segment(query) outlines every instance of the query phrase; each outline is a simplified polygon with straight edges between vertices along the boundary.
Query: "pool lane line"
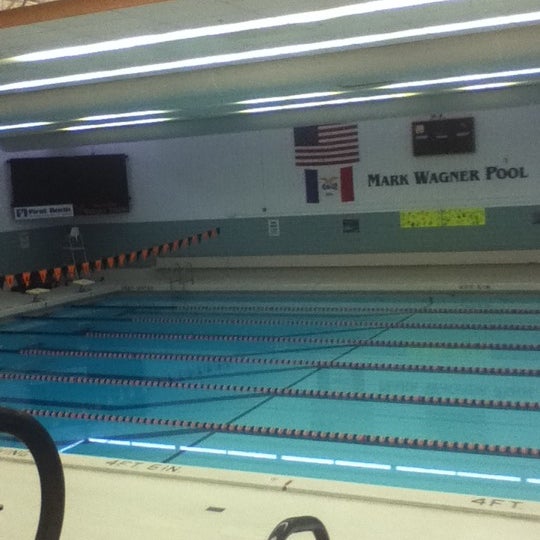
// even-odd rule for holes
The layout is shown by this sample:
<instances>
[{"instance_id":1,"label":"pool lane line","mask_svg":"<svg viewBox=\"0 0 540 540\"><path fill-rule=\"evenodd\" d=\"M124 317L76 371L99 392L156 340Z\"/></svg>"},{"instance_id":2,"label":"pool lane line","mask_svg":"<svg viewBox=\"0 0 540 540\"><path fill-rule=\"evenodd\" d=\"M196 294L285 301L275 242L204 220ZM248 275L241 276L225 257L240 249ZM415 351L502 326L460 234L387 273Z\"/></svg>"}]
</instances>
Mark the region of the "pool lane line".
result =
<instances>
[{"instance_id":1,"label":"pool lane line","mask_svg":"<svg viewBox=\"0 0 540 540\"><path fill-rule=\"evenodd\" d=\"M247 415L264 406L278 396L272 393L268 394L259 393L258 396L265 396L265 399L262 400L236 415L228 420L228 423L233 423ZM320 368L315 368L310 373L302 375L302 376L289 384L286 388L290 388L308 378L314 374L320 371ZM195 447L201 444L205 440L212 436L214 433L207 433L198 439L193 441L189 445L189 447ZM171 455L162 462L168 463L172 461L187 450L180 450Z\"/></svg>"},{"instance_id":2,"label":"pool lane line","mask_svg":"<svg viewBox=\"0 0 540 540\"><path fill-rule=\"evenodd\" d=\"M170 324L211 324L237 326L241 325L252 326L307 326L356 329L425 329L448 330L475 330L498 331L540 331L540 324L501 324L467 323L429 323L411 322L355 321L349 320L339 321L287 320L265 319L256 320L251 318L237 319L183 317L149 317L127 315L122 317L78 317L76 321L95 322L124 322ZM70 321L71 317L47 317L41 320ZM23 317L21 319L35 319L35 317Z\"/></svg>"},{"instance_id":3,"label":"pool lane line","mask_svg":"<svg viewBox=\"0 0 540 540\"><path fill-rule=\"evenodd\" d=\"M259 336L237 335L167 333L149 332L128 332L86 331L83 335L90 338L105 339L133 339L179 341L208 341L262 343L299 343L338 346L422 348L462 349L485 350L530 351L540 351L540 344L489 343L485 342L478 343L458 342L391 340L332 338L322 338L291 336Z\"/></svg>"},{"instance_id":4,"label":"pool lane line","mask_svg":"<svg viewBox=\"0 0 540 540\"><path fill-rule=\"evenodd\" d=\"M496 409L528 411L540 411L540 402L534 402L469 398L413 395L344 391L339 391L291 388L291 386L314 375L310 373L286 387L265 387L246 385L186 382L167 379L135 378L114 377L110 376L62 375L16 372L0 372L0 381L23 381L71 384L86 384L90 385L172 389L212 391L221 391L264 396L358 401L407 404Z\"/></svg>"},{"instance_id":5,"label":"pool lane line","mask_svg":"<svg viewBox=\"0 0 540 540\"><path fill-rule=\"evenodd\" d=\"M80 306L74 305L73 308L82 309L124 309L134 312L148 310L163 311L165 310L190 313L196 312L239 313L304 313L317 315L323 313L338 314L342 313L353 314L378 314L406 314L410 313L435 314L503 314L540 315L540 309L532 308L438 308L425 306L411 307L384 307L354 306L274 306L215 306L211 305L199 306L186 305L176 306L153 306L129 305L118 306L108 305Z\"/></svg>"},{"instance_id":6,"label":"pool lane line","mask_svg":"<svg viewBox=\"0 0 540 540\"><path fill-rule=\"evenodd\" d=\"M205 422L180 419L156 418L113 414L47 410L48 409L22 409L36 418L47 418L92 421L178 428L184 428L196 431L217 433L236 434L331 442L377 446L444 451L450 452L539 459L540 455L540 449L527 447L471 442L436 440L420 438L321 431L304 429L245 425L230 423Z\"/></svg>"},{"instance_id":7,"label":"pool lane line","mask_svg":"<svg viewBox=\"0 0 540 540\"><path fill-rule=\"evenodd\" d=\"M27 348L18 350L19 354L27 356L48 356L124 360L181 361L239 364L268 365L314 368L406 372L419 372L453 374L495 375L506 376L519 376L536 377L540 376L540 369L463 366L430 365L416 364L382 363L363 362L355 363L332 360L322 361L268 358L241 356L211 355L204 355L181 353L118 352L114 351L86 351L62 349Z\"/></svg>"}]
</instances>

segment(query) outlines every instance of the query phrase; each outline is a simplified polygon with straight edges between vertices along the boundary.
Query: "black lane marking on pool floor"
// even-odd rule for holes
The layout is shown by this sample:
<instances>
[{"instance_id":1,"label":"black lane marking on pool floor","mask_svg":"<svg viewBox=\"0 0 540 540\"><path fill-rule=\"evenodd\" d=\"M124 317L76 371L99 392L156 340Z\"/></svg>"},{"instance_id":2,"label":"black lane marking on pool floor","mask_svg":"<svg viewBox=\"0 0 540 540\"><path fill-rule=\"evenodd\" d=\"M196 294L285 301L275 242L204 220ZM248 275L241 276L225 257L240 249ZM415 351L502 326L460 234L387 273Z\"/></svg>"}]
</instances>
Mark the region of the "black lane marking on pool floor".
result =
<instances>
[{"instance_id":1,"label":"black lane marking on pool floor","mask_svg":"<svg viewBox=\"0 0 540 540\"><path fill-rule=\"evenodd\" d=\"M334 358L331 362L333 364L338 364L342 358L346 357L353 352L358 350L362 347L358 346L353 346L347 351L343 351ZM382 328L368 339L374 340L379 337L383 334L389 330L384 328ZM402 318L403 322L414 315L413 313Z\"/></svg>"},{"instance_id":2,"label":"black lane marking on pool floor","mask_svg":"<svg viewBox=\"0 0 540 540\"><path fill-rule=\"evenodd\" d=\"M269 397L245 411L229 420L229 423L233 423L249 414L259 408L260 408L273 399L278 396L272 393L270 393ZM322 370L322 368L315 366L313 370L294 381L285 387L284 390L295 393L296 391L293 387L298 384L314 375ZM191 443L190 446L196 446L213 435L213 433L208 433L198 440ZM165 459L164 462L170 462L184 452L183 451L179 451ZM332 362L339 358L338 355ZM268 395L267 391L266 395Z\"/></svg>"},{"instance_id":3,"label":"black lane marking on pool floor","mask_svg":"<svg viewBox=\"0 0 540 540\"><path fill-rule=\"evenodd\" d=\"M231 423L240 418L250 413L264 405L276 397L274 396L268 396L267 398L233 418L227 423ZM211 432L207 433L195 440L190 442L189 447L196 447L209 438L215 433ZM162 460L163 463L168 463L179 456L185 453L185 450L181 449Z\"/></svg>"},{"instance_id":4,"label":"black lane marking on pool floor","mask_svg":"<svg viewBox=\"0 0 540 540\"><path fill-rule=\"evenodd\" d=\"M355 363L332 360L324 361L269 358L244 356L212 355L202 355L187 353L162 353L138 352L97 351L37 348L25 348L18 351L21 356L54 356L60 358L64 357L82 359L113 360L138 361L136 360L186 362L200 362L257 365L273 365L306 368L344 369L353 370L423 372L431 373L452 374L490 375L540 377L540 369L466 366L419 364L406 364L378 362L361 362Z\"/></svg>"},{"instance_id":5,"label":"black lane marking on pool floor","mask_svg":"<svg viewBox=\"0 0 540 540\"><path fill-rule=\"evenodd\" d=\"M321 367L305 374L295 381L283 387L269 387L246 385L188 382L161 378L101 376L26 372L17 371L0 372L0 381L25 381L59 384L73 384L137 388L144 389L148 388L178 390L231 392L243 394L232 399L261 396L374 402L385 403L396 403L404 405L424 405L533 411L540 411L540 403L522 400L518 401L499 399L490 399L381 393L292 388L298 383L306 380L319 372ZM172 401L150 402L142 404L100 405L103 410L116 410L211 402L216 401L226 401L227 397L221 397ZM56 406L73 406L74 404L60 401L53 401ZM75 404L77 406L85 406L88 404ZM230 421L236 421L238 417Z\"/></svg>"},{"instance_id":6,"label":"black lane marking on pool floor","mask_svg":"<svg viewBox=\"0 0 540 540\"><path fill-rule=\"evenodd\" d=\"M240 419L260 408L278 396L270 394L267 398L256 404L239 414L228 420L228 424L233 424ZM309 377L320 371L320 368L316 368L309 373L299 378L284 388L290 390L291 390L294 385L298 384ZM213 435L213 433L208 433L196 441L193 441L189 446L198 446L199 444ZM183 449L178 451L167 458L162 462L167 463L184 453Z\"/></svg>"}]
</instances>

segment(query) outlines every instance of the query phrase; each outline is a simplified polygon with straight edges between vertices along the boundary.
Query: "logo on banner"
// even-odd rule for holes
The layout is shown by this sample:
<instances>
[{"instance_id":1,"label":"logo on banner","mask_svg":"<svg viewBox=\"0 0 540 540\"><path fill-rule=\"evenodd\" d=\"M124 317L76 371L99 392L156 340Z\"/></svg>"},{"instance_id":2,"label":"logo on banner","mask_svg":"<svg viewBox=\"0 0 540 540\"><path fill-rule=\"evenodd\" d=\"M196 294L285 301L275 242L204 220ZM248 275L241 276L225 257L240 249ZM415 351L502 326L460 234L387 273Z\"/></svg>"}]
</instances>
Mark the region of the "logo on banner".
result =
<instances>
[{"instance_id":1,"label":"logo on banner","mask_svg":"<svg viewBox=\"0 0 540 540\"><path fill-rule=\"evenodd\" d=\"M14 214L15 220L20 220L43 219L53 218L74 217L73 204L61 204L59 205L31 206L27 207L14 207Z\"/></svg>"},{"instance_id":2,"label":"logo on banner","mask_svg":"<svg viewBox=\"0 0 540 540\"><path fill-rule=\"evenodd\" d=\"M320 184L322 192L327 196L332 196L338 192L338 176L333 176L328 178L322 177L320 179Z\"/></svg>"}]
</instances>

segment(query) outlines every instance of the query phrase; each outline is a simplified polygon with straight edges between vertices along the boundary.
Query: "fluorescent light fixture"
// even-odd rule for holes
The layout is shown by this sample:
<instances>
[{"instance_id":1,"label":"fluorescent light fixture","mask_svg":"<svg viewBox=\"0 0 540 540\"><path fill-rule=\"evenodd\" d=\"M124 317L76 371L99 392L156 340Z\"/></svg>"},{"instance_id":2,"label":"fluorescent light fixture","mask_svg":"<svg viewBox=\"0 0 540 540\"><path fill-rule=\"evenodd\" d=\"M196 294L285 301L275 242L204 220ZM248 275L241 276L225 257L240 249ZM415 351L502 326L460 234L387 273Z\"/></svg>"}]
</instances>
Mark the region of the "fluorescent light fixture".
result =
<instances>
[{"instance_id":1,"label":"fluorescent light fixture","mask_svg":"<svg viewBox=\"0 0 540 540\"><path fill-rule=\"evenodd\" d=\"M82 122L91 121L98 121L114 119L121 118L125 118L156 115L169 113L171 111L163 110L148 110L146 111L136 111L123 113L109 114L90 116L77 119L77 120Z\"/></svg>"},{"instance_id":2,"label":"fluorescent light fixture","mask_svg":"<svg viewBox=\"0 0 540 540\"><path fill-rule=\"evenodd\" d=\"M527 483L538 484L540 485L540 478L527 478L526 481Z\"/></svg>"},{"instance_id":3,"label":"fluorescent light fixture","mask_svg":"<svg viewBox=\"0 0 540 540\"><path fill-rule=\"evenodd\" d=\"M0 131L5 131L23 129L28 129L32 128L45 126L53 124L53 122L29 122L25 123L6 125L0 125Z\"/></svg>"},{"instance_id":4,"label":"fluorescent light fixture","mask_svg":"<svg viewBox=\"0 0 540 540\"><path fill-rule=\"evenodd\" d=\"M86 45L61 48L30 53L8 58L7 61L16 62L28 62L48 60L92 54L176 41L229 34L241 32L320 22L334 19L403 8L422 6L429 4L448 2L450 0L377 0L321 10L265 18L233 23L182 30L158 34L139 36L101 42Z\"/></svg>"},{"instance_id":5,"label":"fluorescent light fixture","mask_svg":"<svg viewBox=\"0 0 540 540\"><path fill-rule=\"evenodd\" d=\"M509 70L498 72L476 74L472 74L457 76L426 80L410 81L385 85L378 87L378 89L391 90L422 87L470 82L504 78L511 78L532 75L536 75L540 74L540 68L529 68L517 70Z\"/></svg>"},{"instance_id":6,"label":"fluorescent light fixture","mask_svg":"<svg viewBox=\"0 0 540 540\"><path fill-rule=\"evenodd\" d=\"M259 113L308 108L341 105L357 103L362 103L376 101L380 101L403 98L418 95L417 93L396 93L394 94L384 94L369 96L365 96L350 98L343 98L331 100L298 103L245 109L236 112L240 113Z\"/></svg>"},{"instance_id":7,"label":"fluorescent light fixture","mask_svg":"<svg viewBox=\"0 0 540 540\"><path fill-rule=\"evenodd\" d=\"M259 98L246 100L235 102L235 104L248 105L253 105L267 103L274 103L286 101L292 101L297 100L310 99L340 95L348 91L328 91L326 92L316 92L284 96L280 96L263 98Z\"/></svg>"},{"instance_id":8,"label":"fluorescent light fixture","mask_svg":"<svg viewBox=\"0 0 540 540\"><path fill-rule=\"evenodd\" d=\"M167 117L163 118L152 118L129 121L112 122L97 124L88 124L82 125L72 126L61 128L57 131L80 131L104 128L124 127L131 126L148 124L165 122L174 120L174 118Z\"/></svg>"},{"instance_id":9,"label":"fluorescent light fixture","mask_svg":"<svg viewBox=\"0 0 540 540\"><path fill-rule=\"evenodd\" d=\"M348 467L359 468L373 469L380 470L391 470L392 467L390 465L374 463L359 462L343 460L335 460L335 465Z\"/></svg>"},{"instance_id":10,"label":"fluorescent light fixture","mask_svg":"<svg viewBox=\"0 0 540 540\"><path fill-rule=\"evenodd\" d=\"M477 91L495 89L503 88L508 87L515 86L519 84L518 82L501 82L497 83L489 83L473 85L460 87L455 90L462 91Z\"/></svg>"},{"instance_id":11,"label":"fluorescent light fixture","mask_svg":"<svg viewBox=\"0 0 540 540\"><path fill-rule=\"evenodd\" d=\"M0 92L6 92L39 88L146 74L201 68L205 67L291 56L315 52L350 48L379 43L426 37L494 28L499 28L504 26L524 24L540 20L540 11L535 12L490 18L410 29L386 33L331 40L320 42L291 45L195 58L152 64L84 73L41 79L22 81L0 85Z\"/></svg>"},{"instance_id":12,"label":"fluorescent light fixture","mask_svg":"<svg viewBox=\"0 0 540 540\"><path fill-rule=\"evenodd\" d=\"M457 472L457 476L461 477L479 479L500 481L513 482L519 482L522 480L520 477L501 475L490 474L469 472Z\"/></svg>"},{"instance_id":13,"label":"fluorescent light fixture","mask_svg":"<svg viewBox=\"0 0 540 540\"><path fill-rule=\"evenodd\" d=\"M457 472L451 470L431 469L419 467L401 466L396 466L396 471L416 473L425 474L441 475L445 476L456 476Z\"/></svg>"}]
</instances>

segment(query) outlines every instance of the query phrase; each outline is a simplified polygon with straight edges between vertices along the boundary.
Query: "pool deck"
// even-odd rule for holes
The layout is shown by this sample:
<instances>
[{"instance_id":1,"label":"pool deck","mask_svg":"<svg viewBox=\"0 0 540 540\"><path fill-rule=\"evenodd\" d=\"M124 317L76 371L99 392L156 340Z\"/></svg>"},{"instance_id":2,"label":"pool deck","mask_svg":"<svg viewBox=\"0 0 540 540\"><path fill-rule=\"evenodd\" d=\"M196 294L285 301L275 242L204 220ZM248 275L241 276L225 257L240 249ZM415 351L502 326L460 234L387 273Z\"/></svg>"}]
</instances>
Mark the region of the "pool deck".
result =
<instances>
[{"instance_id":1,"label":"pool deck","mask_svg":"<svg viewBox=\"0 0 540 540\"><path fill-rule=\"evenodd\" d=\"M540 529L540 504L536 503L399 489L252 473L234 472L133 461L63 455L62 459L66 483L66 507L62 540L94 540L96 535L121 540L188 538L203 540L266 540L276 524L291 516L313 515L324 523L332 540L386 539L414 540L432 538L439 540L506 540L510 538L537 540ZM39 486L36 472L27 450L0 449L0 466L2 473L0 501L5 507L0 518L2 538L33 539L39 512Z\"/></svg>"},{"instance_id":2,"label":"pool deck","mask_svg":"<svg viewBox=\"0 0 540 540\"><path fill-rule=\"evenodd\" d=\"M188 538L204 540L266 540L274 526L283 519L297 515L314 515L324 522L332 540L386 539L414 540L433 538L440 540L504 540L511 538L534 540L540 537L540 503L427 492L334 482L184 467L63 455L67 502L62 540L93 540L97 534L122 540ZM346 268L307 273L302 269L197 269L192 279L178 279L178 268L104 271L92 286L82 289L72 284L53 289L36 300L29 295L0 291L0 317L7 317L122 291L241 290L394 290L474 292L519 292L540 290L538 265L526 265L509 273L498 267L484 268L481 281L471 268L435 272L416 267L408 270L371 268L364 269ZM34 537L39 507L38 477L26 450L0 449L0 506L0 537L22 539Z\"/></svg>"},{"instance_id":3,"label":"pool deck","mask_svg":"<svg viewBox=\"0 0 540 540\"><path fill-rule=\"evenodd\" d=\"M375 261L373 265L359 266L348 263L347 259L336 259L333 266L308 267L302 261L289 257L268 262L265 258L227 258L223 259L166 257L158 259L156 265L145 268L120 269L104 270L92 276L94 283L83 287L75 284L61 285L43 294L31 295L0 290L0 318L21 313L26 313L71 302L80 302L93 297L121 291L166 291L308 291L323 292L344 291L367 292L488 293L508 292L513 293L540 292L540 263L455 265L451 264L429 265L407 264L403 266L382 264L387 260Z\"/></svg>"}]
</instances>

